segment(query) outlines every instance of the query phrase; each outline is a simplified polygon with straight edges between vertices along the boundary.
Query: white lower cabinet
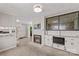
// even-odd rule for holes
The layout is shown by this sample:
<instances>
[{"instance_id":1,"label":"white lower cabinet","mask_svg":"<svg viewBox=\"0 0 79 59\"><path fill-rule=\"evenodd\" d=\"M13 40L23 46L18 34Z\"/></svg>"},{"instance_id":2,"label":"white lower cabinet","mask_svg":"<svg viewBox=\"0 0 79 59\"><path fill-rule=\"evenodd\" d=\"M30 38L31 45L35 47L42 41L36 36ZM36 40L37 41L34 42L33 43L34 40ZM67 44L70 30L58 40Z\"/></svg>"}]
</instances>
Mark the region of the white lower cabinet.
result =
<instances>
[{"instance_id":1,"label":"white lower cabinet","mask_svg":"<svg viewBox=\"0 0 79 59\"><path fill-rule=\"evenodd\" d=\"M48 35L45 35L45 45L47 46L51 46L52 48L53 41L53 37Z\"/></svg>"},{"instance_id":2,"label":"white lower cabinet","mask_svg":"<svg viewBox=\"0 0 79 59\"><path fill-rule=\"evenodd\" d=\"M0 52L4 50L5 50L16 47L16 42L17 44L16 39L16 37L12 35L3 35L1 36L0 37Z\"/></svg>"},{"instance_id":3,"label":"white lower cabinet","mask_svg":"<svg viewBox=\"0 0 79 59\"><path fill-rule=\"evenodd\" d=\"M44 35L46 36L43 38L45 38L44 43L47 47L48 46L59 49L67 51L72 53L79 54L79 38L75 37L71 36L73 37L64 37L65 39L65 45L64 45L53 43L53 36L48 35Z\"/></svg>"},{"instance_id":4,"label":"white lower cabinet","mask_svg":"<svg viewBox=\"0 0 79 59\"><path fill-rule=\"evenodd\" d=\"M53 43L53 47L59 49L64 50L64 45L60 45L60 44Z\"/></svg>"},{"instance_id":5,"label":"white lower cabinet","mask_svg":"<svg viewBox=\"0 0 79 59\"><path fill-rule=\"evenodd\" d=\"M79 51L78 53L79 49L79 44L78 46L79 42L79 38L66 37L65 40L65 47L66 51L73 52L71 53L79 54Z\"/></svg>"}]
</instances>

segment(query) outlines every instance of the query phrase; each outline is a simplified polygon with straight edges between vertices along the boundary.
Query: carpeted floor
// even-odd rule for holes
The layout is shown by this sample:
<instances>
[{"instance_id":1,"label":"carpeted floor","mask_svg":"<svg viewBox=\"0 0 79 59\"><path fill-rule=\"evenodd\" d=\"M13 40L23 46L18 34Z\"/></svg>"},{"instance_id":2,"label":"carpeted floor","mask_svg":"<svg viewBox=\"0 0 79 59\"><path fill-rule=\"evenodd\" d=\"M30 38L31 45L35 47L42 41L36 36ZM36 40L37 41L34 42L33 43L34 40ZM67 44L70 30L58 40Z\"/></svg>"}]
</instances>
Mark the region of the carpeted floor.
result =
<instances>
[{"instance_id":1,"label":"carpeted floor","mask_svg":"<svg viewBox=\"0 0 79 59\"><path fill-rule=\"evenodd\" d=\"M39 44L31 42L32 41L27 38L24 39L22 39L18 40L19 43L17 47L3 52L0 52L0 56L77 56L77 55L67 52L53 48L45 46L43 46Z\"/></svg>"}]
</instances>

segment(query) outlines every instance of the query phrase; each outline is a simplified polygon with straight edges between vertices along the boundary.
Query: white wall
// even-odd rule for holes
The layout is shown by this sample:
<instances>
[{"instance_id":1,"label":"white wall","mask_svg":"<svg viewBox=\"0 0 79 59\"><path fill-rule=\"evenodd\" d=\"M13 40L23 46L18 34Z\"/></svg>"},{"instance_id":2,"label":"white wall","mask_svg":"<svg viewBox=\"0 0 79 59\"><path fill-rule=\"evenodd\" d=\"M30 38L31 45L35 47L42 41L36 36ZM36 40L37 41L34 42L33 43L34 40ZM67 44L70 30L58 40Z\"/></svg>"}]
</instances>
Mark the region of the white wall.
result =
<instances>
[{"instance_id":1,"label":"white wall","mask_svg":"<svg viewBox=\"0 0 79 59\"><path fill-rule=\"evenodd\" d=\"M16 28L17 28L16 32L17 30L17 39L23 37L29 37L29 28L28 30L29 24L27 24L17 23Z\"/></svg>"},{"instance_id":2,"label":"white wall","mask_svg":"<svg viewBox=\"0 0 79 59\"><path fill-rule=\"evenodd\" d=\"M17 40L18 38L23 37L25 36L25 33L24 33L25 30L24 29L25 29L24 26L21 23L17 23L17 25L16 25L16 30L17 32L16 33L17 34ZM24 31L23 30L24 30Z\"/></svg>"},{"instance_id":3,"label":"white wall","mask_svg":"<svg viewBox=\"0 0 79 59\"><path fill-rule=\"evenodd\" d=\"M15 26L16 24L16 20L17 18L13 16L7 14L1 13L0 14L0 26Z\"/></svg>"}]
</instances>

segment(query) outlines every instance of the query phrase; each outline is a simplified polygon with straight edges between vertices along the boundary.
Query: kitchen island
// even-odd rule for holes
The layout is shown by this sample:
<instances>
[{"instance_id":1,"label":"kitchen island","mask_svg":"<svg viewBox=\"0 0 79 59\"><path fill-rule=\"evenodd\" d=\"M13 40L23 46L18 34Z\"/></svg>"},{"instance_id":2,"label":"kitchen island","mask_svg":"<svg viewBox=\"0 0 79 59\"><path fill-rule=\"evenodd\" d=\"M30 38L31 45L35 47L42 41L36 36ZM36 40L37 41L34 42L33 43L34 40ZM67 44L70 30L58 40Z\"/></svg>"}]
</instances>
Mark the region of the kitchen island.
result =
<instances>
[{"instance_id":1,"label":"kitchen island","mask_svg":"<svg viewBox=\"0 0 79 59\"><path fill-rule=\"evenodd\" d=\"M16 47L16 42L17 44L16 39L16 33L14 31L13 33L10 31L6 32L2 31L0 31L0 52L10 49Z\"/></svg>"}]
</instances>

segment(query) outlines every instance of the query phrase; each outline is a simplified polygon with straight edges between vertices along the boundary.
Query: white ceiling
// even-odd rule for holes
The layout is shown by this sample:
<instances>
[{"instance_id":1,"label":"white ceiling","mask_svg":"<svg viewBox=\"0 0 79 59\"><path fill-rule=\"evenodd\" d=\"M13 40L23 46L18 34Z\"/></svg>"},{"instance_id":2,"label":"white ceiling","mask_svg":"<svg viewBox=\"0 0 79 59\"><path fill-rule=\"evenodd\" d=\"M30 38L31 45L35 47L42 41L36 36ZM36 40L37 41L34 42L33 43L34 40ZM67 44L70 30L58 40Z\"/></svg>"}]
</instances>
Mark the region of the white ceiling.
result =
<instances>
[{"instance_id":1,"label":"white ceiling","mask_svg":"<svg viewBox=\"0 0 79 59\"><path fill-rule=\"evenodd\" d=\"M33 10L33 5L37 4L35 3L0 3L0 11L1 13L5 13L11 15L13 15L23 20L30 21L34 18L38 17L51 15L52 16L58 14L67 12L78 11L79 9L79 4L75 3L69 3L71 4L65 3L61 4L63 3L41 3L41 4L43 8L43 12L39 13L34 13Z\"/></svg>"}]
</instances>

